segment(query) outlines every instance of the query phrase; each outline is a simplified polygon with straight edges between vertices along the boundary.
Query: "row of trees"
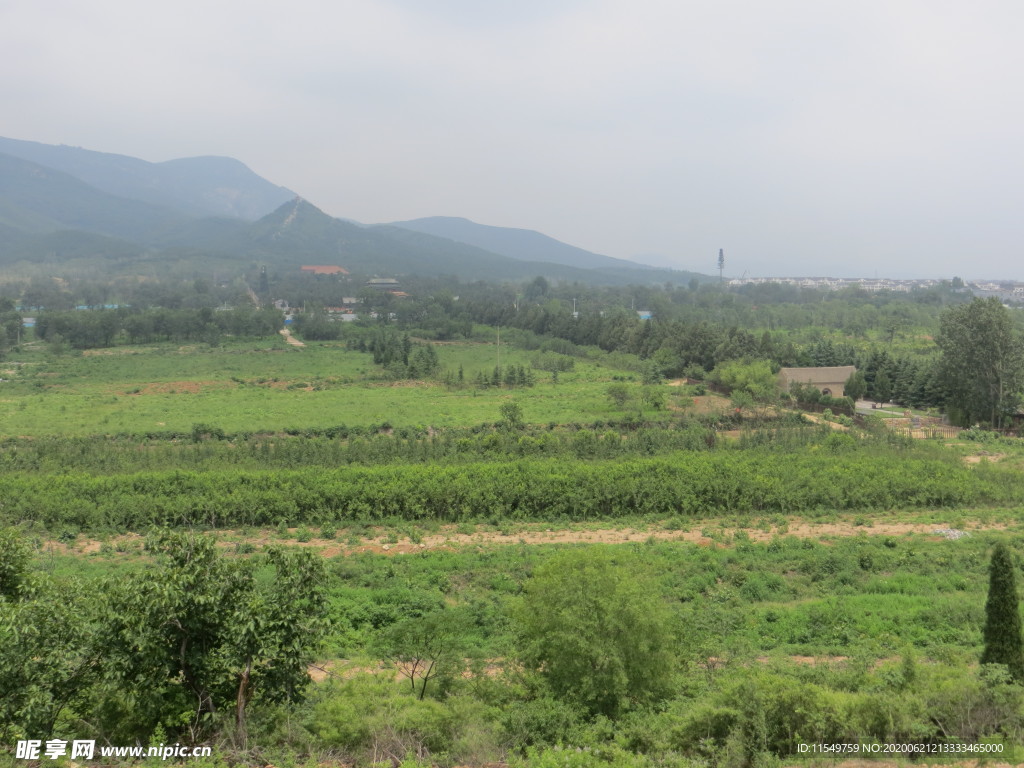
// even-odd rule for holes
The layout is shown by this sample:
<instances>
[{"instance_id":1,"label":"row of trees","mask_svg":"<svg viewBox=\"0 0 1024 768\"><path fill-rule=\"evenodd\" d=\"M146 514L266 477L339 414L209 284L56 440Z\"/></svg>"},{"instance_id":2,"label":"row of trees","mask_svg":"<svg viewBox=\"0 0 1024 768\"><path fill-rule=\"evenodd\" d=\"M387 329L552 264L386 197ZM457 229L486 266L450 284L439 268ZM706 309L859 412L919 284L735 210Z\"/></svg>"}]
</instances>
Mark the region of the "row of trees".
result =
<instances>
[{"instance_id":1,"label":"row of trees","mask_svg":"<svg viewBox=\"0 0 1024 768\"><path fill-rule=\"evenodd\" d=\"M624 460L571 461L561 457L440 464L435 463L282 470L162 470L110 476L13 474L0 476L1 520L12 523L31 520L55 530L62 526L143 530L153 524L229 526L386 520L391 519L454 521L502 518L579 520L637 515L685 515L696 519L715 514L758 511L787 513L819 509L856 510L887 508L951 507L1016 501L1024 491L1021 476L1011 467L970 468L952 459L908 457L901 450L830 435L822 452L814 446L781 450L769 440L765 450L720 450ZM835 473L835 453L843 452L843 473ZM590 435L591 447L600 455L600 440Z\"/></svg>"},{"instance_id":2,"label":"row of trees","mask_svg":"<svg viewBox=\"0 0 1024 768\"><path fill-rule=\"evenodd\" d=\"M436 349L433 345L412 341L408 334L401 334L390 328L376 328L367 340L364 335L354 340L350 346L359 351L372 353L374 363L381 366L396 378L406 378L417 379L431 377L438 370L438 359Z\"/></svg>"},{"instance_id":3,"label":"row of trees","mask_svg":"<svg viewBox=\"0 0 1024 768\"><path fill-rule=\"evenodd\" d=\"M144 310L120 309L59 312L41 312L37 318L35 332L37 337L51 343L66 343L76 349L109 347L119 343L139 344L165 342L198 342L217 343L222 336L266 338L276 333L282 325L282 314L275 310L262 310L247 307L220 311L208 308L192 309L167 309L159 308Z\"/></svg>"}]
</instances>

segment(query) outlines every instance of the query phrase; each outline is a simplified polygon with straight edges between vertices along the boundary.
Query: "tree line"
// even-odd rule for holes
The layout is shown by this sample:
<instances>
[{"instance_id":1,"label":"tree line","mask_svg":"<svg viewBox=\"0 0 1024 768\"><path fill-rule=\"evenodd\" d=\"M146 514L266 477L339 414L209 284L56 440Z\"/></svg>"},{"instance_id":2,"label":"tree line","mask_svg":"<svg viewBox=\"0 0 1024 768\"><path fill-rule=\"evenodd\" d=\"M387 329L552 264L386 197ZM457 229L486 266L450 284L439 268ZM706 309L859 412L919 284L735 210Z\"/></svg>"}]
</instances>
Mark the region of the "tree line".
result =
<instances>
[{"instance_id":1,"label":"tree line","mask_svg":"<svg viewBox=\"0 0 1024 768\"><path fill-rule=\"evenodd\" d=\"M282 327L283 318L278 310L262 310L246 307L219 311L208 308L192 309L151 308L143 310L123 309L41 312L36 319L35 333L37 337L52 344L65 343L75 349L84 349L110 347L119 343L142 344L165 342L203 342L215 344L224 336L265 338L274 335Z\"/></svg>"},{"instance_id":2,"label":"tree line","mask_svg":"<svg viewBox=\"0 0 1024 768\"><path fill-rule=\"evenodd\" d=\"M956 460L901 455L898 449L860 449L853 438L838 434L827 439L823 450L796 447L783 453L770 444L741 451L690 452L659 457L584 461L536 458L449 464L406 464L270 470L159 470L107 476L9 473L0 478L0 494L4 499L0 520L11 525L31 520L51 530L66 524L81 529L144 529L152 525L225 526L388 520L581 520L650 515L693 517L739 512L804 512L818 509L847 510L973 506L1004 503L1018 499L1024 490L1019 473L994 466L966 467Z\"/></svg>"}]
</instances>

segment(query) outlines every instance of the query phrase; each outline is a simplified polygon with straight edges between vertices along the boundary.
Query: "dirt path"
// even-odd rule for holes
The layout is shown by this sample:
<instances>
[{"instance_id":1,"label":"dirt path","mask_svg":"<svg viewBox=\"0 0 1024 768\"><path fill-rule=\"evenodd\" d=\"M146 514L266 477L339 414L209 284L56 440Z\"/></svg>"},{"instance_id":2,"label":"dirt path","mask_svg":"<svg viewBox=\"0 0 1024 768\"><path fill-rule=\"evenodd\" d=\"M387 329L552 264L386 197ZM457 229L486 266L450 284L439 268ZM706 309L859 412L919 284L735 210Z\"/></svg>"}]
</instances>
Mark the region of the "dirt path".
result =
<instances>
[{"instance_id":1,"label":"dirt path","mask_svg":"<svg viewBox=\"0 0 1024 768\"><path fill-rule=\"evenodd\" d=\"M390 544L369 538L357 545L343 545L326 540L313 539L306 545L322 548L325 555L371 552L386 554L406 554L430 549L475 546L493 546L592 543L614 544L652 540L689 542L704 546L733 546L737 532L756 542L771 541L775 536L785 535L814 539L867 535L872 536L900 536L908 534L930 535L938 539L945 537L934 532L949 527L944 524L926 523L881 523L868 526L856 525L851 522L820 524L793 521L784 529L772 527L768 530L749 528L720 527L712 523L703 525L697 530L682 531L678 530L629 528L578 530L526 530L509 533L486 531L474 533L459 533L454 530L425 536L417 543L405 539ZM1006 526L993 524L985 529L1003 530Z\"/></svg>"},{"instance_id":2,"label":"dirt path","mask_svg":"<svg viewBox=\"0 0 1024 768\"><path fill-rule=\"evenodd\" d=\"M293 337L289 328L282 328L279 332L288 344L301 348L306 346L303 342Z\"/></svg>"},{"instance_id":3,"label":"dirt path","mask_svg":"<svg viewBox=\"0 0 1024 768\"><path fill-rule=\"evenodd\" d=\"M526 525L508 532L485 530L466 532L464 527L444 526L436 533L423 535L415 541L405 536L397 537L394 529L380 527L354 541L313 537L301 542L296 539L299 529L290 528L287 538L266 529L246 535L232 529L214 532L222 547L233 550L241 543L251 544L255 548L276 544L314 549L325 557L363 553L398 555L437 549L523 545L594 543L614 544L652 540L686 542L708 547L729 547L735 545L737 534L752 541L765 542L777 536L794 536L798 538L825 539L862 535L885 536L924 535L934 539L951 538L943 532L951 529L946 523L876 522L860 525L850 521L814 523L792 518L784 527L775 526L738 528L719 521L694 521L694 530L669 530L659 526L645 528L625 527L602 527L565 529L547 528L540 524ZM91 539L80 539L70 544L48 541L44 547L54 552L72 554L91 554L101 551L101 542ZM116 551L134 553L141 551L143 538L137 534L127 534L108 541ZM1003 523L975 524L965 524L965 531L1004 530L1008 527Z\"/></svg>"}]
</instances>

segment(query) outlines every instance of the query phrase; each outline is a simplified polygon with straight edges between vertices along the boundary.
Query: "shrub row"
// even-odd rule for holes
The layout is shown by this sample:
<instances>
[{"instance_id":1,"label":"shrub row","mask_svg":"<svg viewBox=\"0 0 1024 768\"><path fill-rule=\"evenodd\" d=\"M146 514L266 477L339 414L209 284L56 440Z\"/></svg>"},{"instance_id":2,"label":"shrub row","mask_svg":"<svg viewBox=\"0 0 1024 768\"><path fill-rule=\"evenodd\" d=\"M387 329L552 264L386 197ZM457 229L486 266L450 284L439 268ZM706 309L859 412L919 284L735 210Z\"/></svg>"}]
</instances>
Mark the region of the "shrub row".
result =
<instances>
[{"instance_id":1,"label":"shrub row","mask_svg":"<svg viewBox=\"0 0 1024 768\"><path fill-rule=\"evenodd\" d=\"M102 477L80 474L57 476L10 474L0 478L0 521L14 523L30 520L49 526L69 524L84 528L107 527L137 529L156 524L226 526L398 518L455 521L470 519L581 519L632 515L693 516L749 511L782 512L957 506L1007 502L1023 497L1024 477L987 466L972 468L937 459L903 457L898 461L888 452L836 456L812 447L780 455L778 451L678 453L659 458L607 461L526 460L445 465L427 464L262 471L157 471Z\"/></svg>"}]
</instances>

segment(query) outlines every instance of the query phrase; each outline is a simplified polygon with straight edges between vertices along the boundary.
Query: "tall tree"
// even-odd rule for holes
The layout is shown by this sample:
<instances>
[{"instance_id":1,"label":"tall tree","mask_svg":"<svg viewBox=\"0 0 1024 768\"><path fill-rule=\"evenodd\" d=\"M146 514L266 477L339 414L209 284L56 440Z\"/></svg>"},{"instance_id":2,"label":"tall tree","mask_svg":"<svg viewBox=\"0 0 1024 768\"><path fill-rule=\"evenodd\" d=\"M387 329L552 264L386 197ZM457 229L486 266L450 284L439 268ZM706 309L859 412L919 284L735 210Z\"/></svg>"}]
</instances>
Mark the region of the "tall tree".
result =
<instances>
[{"instance_id":1,"label":"tall tree","mask_svg":"<svg viewBox=\"0 0 1024 768\"><path fill-rule=\"evenodd\" d=\"M865 395L867 391L867 384L863 372L856 371L849 376L844 385L844 394L855 401L862 399Z\"/></svg>"},{"instance_id":2,"label":"tall tree","mask_svg":"<svg viewBox=\"0 0 1024 768\"><path fill-rule=\"evenodd\" d=\"M942 352L941 374L948 393L947 404L953 408L962 423L969 424L984 421L995 427L1001 426L1019 403L1021 387L1024 383L1024 344L1014 328L1008 311L997 298L976 299L969 303L947 309L940 317L940 332L936 341Z\"/></svg>"},{"instance_id":3,"label":"tall tree","mask_svg":"<svg viewBox=\"0 0 1024 768\"><path fill-rule=\"evenodd\" d=\"M994 549L990 565L990 584L986 607L986 620L984 630L984 649L981 659L982 664L1004 664L1017 682L1024 682L1024 645L1014 564L1010 552L1001 542Z\"/></svg>"},{"instance_id":4,"label":"tall tree","mask_svg":"<svg viewBox=\"0 0 1024 768\"><path fill-rule=\"evenodd\" d=\"M671 691L671 671L675 668L669 609L658 597L659 593L635 557L607 548L568 551L539 566L526 586L516 614L521 640L520 654L527 667L540 671L555 693L594 712L612 717L634 704L653 701Z\"/></svg>"}]
</instances>

